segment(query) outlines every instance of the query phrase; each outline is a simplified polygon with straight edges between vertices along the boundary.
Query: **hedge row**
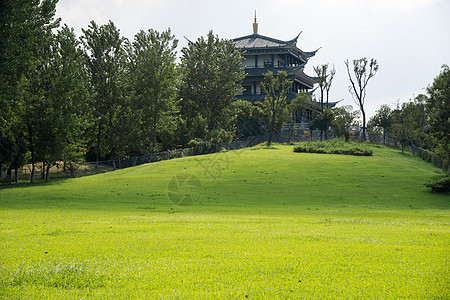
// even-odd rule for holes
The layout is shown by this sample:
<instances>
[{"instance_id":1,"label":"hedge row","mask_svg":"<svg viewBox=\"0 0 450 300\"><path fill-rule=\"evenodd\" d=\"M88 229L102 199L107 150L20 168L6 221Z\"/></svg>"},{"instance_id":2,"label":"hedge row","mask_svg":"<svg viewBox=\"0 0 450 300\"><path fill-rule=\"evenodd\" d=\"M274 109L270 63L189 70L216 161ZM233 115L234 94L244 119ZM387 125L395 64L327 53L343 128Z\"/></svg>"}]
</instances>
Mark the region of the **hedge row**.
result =
<instances>
[{"instance_id":1,"label":"hedge row","mask_svg":"<svg viewBox=\"0 0 450 300\"><path fill-rule=\"evenodd\" d=\"M372 150L369 149L360 144L341 142L343 141L330 140L332 141L321 141L305 142L298 145L294 147L294 152L309 153L332 154L350 155L361 156L372 156L373 154Z\"/></svg>"}]
</instances>

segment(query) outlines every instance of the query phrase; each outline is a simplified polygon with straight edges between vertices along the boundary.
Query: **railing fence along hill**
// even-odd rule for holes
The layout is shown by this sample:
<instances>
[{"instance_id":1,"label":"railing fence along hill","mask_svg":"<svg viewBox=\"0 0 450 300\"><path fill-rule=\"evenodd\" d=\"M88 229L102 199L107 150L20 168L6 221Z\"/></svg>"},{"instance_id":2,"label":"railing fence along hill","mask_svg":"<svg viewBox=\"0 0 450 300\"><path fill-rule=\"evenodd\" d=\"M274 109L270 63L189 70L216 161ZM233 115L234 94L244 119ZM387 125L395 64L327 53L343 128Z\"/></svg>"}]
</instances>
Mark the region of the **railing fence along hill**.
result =
<instances>
[{"instance_id":1,"label":"railing fence along hill","mask_svg":"<svg viewBox=\"0 0 450 300\"><path fill-rule=\"evenodd\" d=\"M435 166L441 169L446 170L448 174L450 172L448 164L446 164L445 160L430 151L416 146L412 143L411 144L411 151L413 155L419 157L428 162L430 162Z\"/></svg>"},{"instance_id":2,"label":"railing fence along hill","mask_svg":"<svg viewBox=\"0 0 450 300\"><path fill-rule=\"evenodd\" d=\"M131 167L147 163L152 163L165 160L190 156L215 153L224 148L217 145L204 145L196 147L172 150L138 156L119 159L94 162L58 163L52 167L52 171L48 178L67 178L80 177L112 171ZM410 149L413 155L417 156L439 168L444 170L448 173L450 170L446 161L430 151L418 147L411 143ZM241 140L230 143L226 148L228 150L236 150L251 147L264 142L268 139L266 136L251 136L245 140ZM29 166L23 166L18 173L19 180L30 180L30 170ZM42 177L42 168L38 163L35 173L35 179ZM275 138L278 142L285 142L286 137L279 133ZM293 141L306 140L297 134L293 136ZM314 131L313 135L318 139L318 133ZM396 144L394 140L388 139L391 143Z\"/></svg>"},{"instance_id":3,"label":"railing fence along hill","mask_svg":"<svg viewBox=\"0 0 450 300\"><path fill-rule=\"evenodd\" d=\"M119 159L94 162L82 162L66 163L60 162L53 166L48 178L69 178L80 177L112 171L136 166L147 163L152 163L165 160L190 156L216 153L220 151L224 148L228 150L236 150L251 147L264 142L266 138L263 136L251 136L245 140L235 141L224 147L217 145L202 145L190 148L171 150L138 156ZM22 180L30 180L30 170L29 166L23 166L19 171L18 177ZM42 176L42 167L37 163L35 174L36 180Z\"/></svg>"}]
</instances>

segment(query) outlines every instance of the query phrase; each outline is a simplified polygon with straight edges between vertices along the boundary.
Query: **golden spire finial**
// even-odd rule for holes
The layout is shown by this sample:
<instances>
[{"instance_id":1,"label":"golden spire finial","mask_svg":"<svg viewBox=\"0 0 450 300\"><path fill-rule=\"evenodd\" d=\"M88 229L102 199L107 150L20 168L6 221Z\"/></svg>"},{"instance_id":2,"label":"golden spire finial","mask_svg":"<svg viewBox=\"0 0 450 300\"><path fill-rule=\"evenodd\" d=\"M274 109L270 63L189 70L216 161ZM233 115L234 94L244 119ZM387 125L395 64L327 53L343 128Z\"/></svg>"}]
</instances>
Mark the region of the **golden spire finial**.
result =
<instances>
[{"instance_id":1,"label":"golden spire finial","mask_svg":"<svg viewBox=\"0 0 450 300\"><path fill-rule=\"evenodd\" d=\"M255 11L255 16L253 26L253 30L254 34L257 34L258 30L258 26L256 14L256 9Z\"/></svg>"}]
</instances>

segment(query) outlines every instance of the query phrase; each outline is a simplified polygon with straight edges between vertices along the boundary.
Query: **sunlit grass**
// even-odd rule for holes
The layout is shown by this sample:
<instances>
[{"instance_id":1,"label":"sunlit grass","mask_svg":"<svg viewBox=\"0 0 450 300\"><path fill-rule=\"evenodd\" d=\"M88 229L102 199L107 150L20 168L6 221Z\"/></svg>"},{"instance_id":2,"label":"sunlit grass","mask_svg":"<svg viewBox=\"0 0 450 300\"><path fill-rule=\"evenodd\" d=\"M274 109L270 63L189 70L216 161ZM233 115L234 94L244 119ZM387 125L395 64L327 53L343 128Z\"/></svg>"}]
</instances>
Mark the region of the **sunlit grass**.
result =
<instances>
[{"instance_id":1,"label":"sunlit grass","mask_svg":"<svg viewBox=\"0 0 450 300\"><path fill-rule=\"evenodd\" d=\"M0 298L13 299L34 298L95 299L154 298L177 299L207 298L302 299L357 298L392 299L407 298L446 299L450 298L449 219L449 196L428 193L424 184L439 171L419 159L392 149L372 147L373 157L294 153L292 146L275 145L269 149L263 146L242 150L161 162L89 177L0 190ZM167 195L168 184L176 177L187 178L182 173L197 178L192 205L175 206ZM179 191L189 194L190 186Z\"/></svg>"}]
</instances>

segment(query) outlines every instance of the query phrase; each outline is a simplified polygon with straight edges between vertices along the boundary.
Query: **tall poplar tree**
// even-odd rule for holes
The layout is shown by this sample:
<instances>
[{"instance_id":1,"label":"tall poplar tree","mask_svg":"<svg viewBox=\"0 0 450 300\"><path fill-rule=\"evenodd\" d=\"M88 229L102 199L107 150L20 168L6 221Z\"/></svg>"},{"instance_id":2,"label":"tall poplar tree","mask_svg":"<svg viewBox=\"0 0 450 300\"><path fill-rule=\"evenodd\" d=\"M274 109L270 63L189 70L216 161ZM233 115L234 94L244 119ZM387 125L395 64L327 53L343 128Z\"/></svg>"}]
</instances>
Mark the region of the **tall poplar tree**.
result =
<instances>
[{"instance_id":1,"label":"tall poplar tree","mask_svg":"<svg viewBox=\"0 0 450 300\"><path fill-rule=\"evenodd\" d=\"M351 67L348 59L344 62L347 68L347 71L351 85L349 86L349 90L355 102L358 106L361 112L363 121L363 139L366 140L366 114L364 106L367 93L367 86L370 79L374 77L378 70L379 66L377 60L372 58L369 62L364 56L364 58L353 60Z\"/></svg>"},{"instance_id":2,"label":"tall poplar tree","mask_svg":"<svg viewBox=\"0 0 450 300\"><path fill-rule=\"evenodd\" d=\"M267 147L271 145L273 137L275 131L279 131L281 127L289 118L289 114L286 100L286 96L293 82L287 78L287 73L284 71L279 71L276 76L270 71L264 75L264 80L261 84L261 87L265 95L264 106L264 110L269 132L267 143Z\"/></svg>"},{"instance_id":3,"label":"tall poplar tree","mask_svg":"<svg viewBox=\"0 0 450 300\"><path fill-rule=\"evenodd\" d=\"M170 29L161 33L151 29L147 31L141 31L135 35L132 46L131 65L130 73L131 81L131 88L133 92L132 108L136 123L139 139L139 143L142 147L140 151L145 152L159 150L158 145L165 142L165 147L169 147L170 138L173 134L176 123L174 119L176 110L175 94L177 93L175 89L178 81L178 75L175 61L176 59L176 49L178 42L171 33Z\"/></svg>"},{"instance_id":4,"label":"tall poplar tree","mask_svg":"<svg viewBox=\"0 0 450 300\"><path fill-rule=\"evenodd\" d=\"M123 93L125 85L125 71L127 60L127 53L125 49L127 42L126 38L122 37L119 30L112 21L104 25L99 26L92 20L87 29L83 29L83 34L81 38L84 49L90 85L90 92L92 95L92 105L94 122L90 132L90 150L95 153L95 157L97 162L102 158L108 157L115 158L120 155L120 137L118 133L120 129L121 111L123 107Z\"/></svg>"}]
</instances>

